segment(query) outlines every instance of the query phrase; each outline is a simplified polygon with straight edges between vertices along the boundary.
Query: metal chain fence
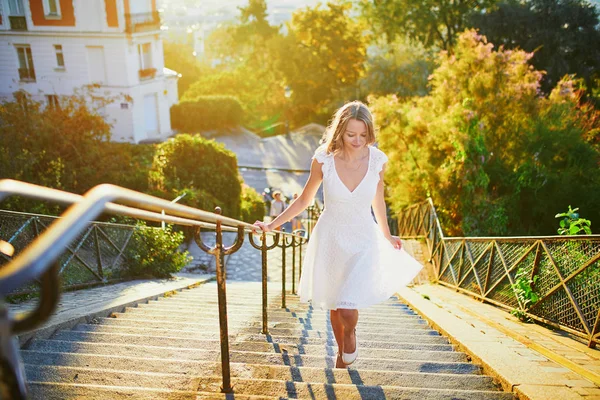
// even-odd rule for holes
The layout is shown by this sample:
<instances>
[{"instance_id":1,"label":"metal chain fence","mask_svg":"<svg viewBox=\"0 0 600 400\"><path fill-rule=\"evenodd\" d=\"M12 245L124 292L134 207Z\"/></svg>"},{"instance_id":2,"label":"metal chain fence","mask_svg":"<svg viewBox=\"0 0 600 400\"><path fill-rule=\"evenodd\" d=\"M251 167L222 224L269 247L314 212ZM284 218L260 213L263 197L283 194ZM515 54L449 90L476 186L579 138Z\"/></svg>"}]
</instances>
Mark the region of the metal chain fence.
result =
<instances>
[{"instance_id":1,"label":"metal chain fence","mask_svg":"<svg viewBox=\"0 0 600 400\"><path fill-rule=\"evenodd\" d=\"M531 318L560 328L589 340L589 346L594 347L600 340L600 235L535 237L445 238L432 201L428 200L405 209L398 217L399 233L404 238L421 238L425 239L439 283L458 290L509 310L516 310Z\"/></svg>"},{"instance_id":2,"label":"metal chain fence","mask_svg":"<svg viewBox=\"0 0 600 400\"><path fill-rule=\"evenodd\" d=\"M125 252L134 231L135 226L119 224L94 222L83 232L66 248L59 260L61 278L65 289L72 289L85 287L107 282L121 280L126 277L126 260ZM57 217L0 210L0 239L10 243L14 248L14 255L10 257L0 252L0 268L23 250L57 219ZM38 291L37 284L27 286L16 289L12 295L18 295L34 293Z\"/></svg>"}]
</instances>

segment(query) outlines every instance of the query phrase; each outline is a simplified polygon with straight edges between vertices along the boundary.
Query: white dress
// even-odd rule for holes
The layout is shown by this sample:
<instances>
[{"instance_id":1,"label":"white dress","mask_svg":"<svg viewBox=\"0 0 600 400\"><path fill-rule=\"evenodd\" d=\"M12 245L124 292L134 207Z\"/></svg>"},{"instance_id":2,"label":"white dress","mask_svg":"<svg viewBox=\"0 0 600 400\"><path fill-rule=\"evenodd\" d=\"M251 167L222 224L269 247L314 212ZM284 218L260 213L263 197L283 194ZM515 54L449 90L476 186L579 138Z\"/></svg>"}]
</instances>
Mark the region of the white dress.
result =
<instances>
[{"instance_id":1,"label":"white dress","mask_svg":"<svg viewBox=\"0 0 600 400\"><path fill-rule=\"evenodd\" d=\"M371 205L374 198L379 180L379 174L387 158L383 151L369 145L369 161L366 175L352 193L340 179L335 168L333 155L325 153L324 149L319 148L313 157L322 165L325 208L313 230L307 247L299 289L300 301L305 302L312 301L313 305L322 309L332 309L343 308L354 309L365 308L386 300L401 288L411 282L423 266L402 249L398 250L386 239L372 216Z\"/></svg>"}]
</instances>

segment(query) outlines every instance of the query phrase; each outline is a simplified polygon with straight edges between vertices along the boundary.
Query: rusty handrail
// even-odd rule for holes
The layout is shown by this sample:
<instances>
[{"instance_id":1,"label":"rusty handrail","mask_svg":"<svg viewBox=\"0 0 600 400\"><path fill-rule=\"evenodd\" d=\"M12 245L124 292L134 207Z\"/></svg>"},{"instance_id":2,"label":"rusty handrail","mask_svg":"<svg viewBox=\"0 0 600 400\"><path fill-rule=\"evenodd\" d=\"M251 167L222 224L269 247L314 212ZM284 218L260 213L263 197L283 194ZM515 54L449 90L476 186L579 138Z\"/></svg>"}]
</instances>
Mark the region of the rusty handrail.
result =
<instances>
[{"instance_id":1,"label":"rusty handrail","mask_svg":"<svg viewBox=\"0 0 600 400\"><path fill-rule=\"evenodd\" d=\"M49 271L51 280L58 274L57 268L48 270L63 251L87 226L91 221L105 211L117 214L155 221L164 221L182 225L195 226L198 232L202 227L215 230L217 235L217 244L211 249L201 246L216 257L219 304L223 383L222 392L230 392L229 357L225 286L225 272L223 262L224 255L232 253L240 248L245 233L256 231L254 226L244 222L187 206L172 203L166 200L109 184L98 185L82 196L13 180L0 180L0 201L10 195L19 195L42 200L48 200L71 205L62 216L37 237L35 241L0 270L0 295L4 296L12 290L45 274ZM52 289L48 296L52 299L37 306L34 319L20 316L12 317L6 312L4 304L0 301L0 342L4 354L16 354L16 344L10 336L15 335L18 327L30 329L44 322L48 317L58 301L58 285L50 285ZM15 359L5 361L0 353L0 366L13 368L10 375L16 378L17 388L13 387L15 397L25 398L23 375L19 373L20 363L9 363ZM239 238L233 246L225 248L222 243L222 233L226 230L236 230ZM302 239L300 235L273 232L269 234L281 239L294 241L296 236Z\"/></svg>"}]
</instances>

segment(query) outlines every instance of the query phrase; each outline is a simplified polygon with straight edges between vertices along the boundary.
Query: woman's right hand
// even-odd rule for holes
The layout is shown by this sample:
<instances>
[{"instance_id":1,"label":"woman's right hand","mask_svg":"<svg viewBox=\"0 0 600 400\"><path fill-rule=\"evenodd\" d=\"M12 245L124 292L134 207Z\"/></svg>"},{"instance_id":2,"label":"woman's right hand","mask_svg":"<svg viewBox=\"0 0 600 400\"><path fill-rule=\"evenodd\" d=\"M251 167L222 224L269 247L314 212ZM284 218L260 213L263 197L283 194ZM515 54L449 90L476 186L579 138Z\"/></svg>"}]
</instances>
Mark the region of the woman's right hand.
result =
<instances>
[{"instance_id":1,"label":"woman's right hand","mask_svg":"<svg viewBox=\"0 0 600 400\"><path fill-rule=\"evenodd\" d=\"M270 232L273 230L270 225L271 224L267 223L261 221L257 221L252 225L260 229L265 232ZM255 231L256 233L256 230Z\"/></svg>"}]
</instances>

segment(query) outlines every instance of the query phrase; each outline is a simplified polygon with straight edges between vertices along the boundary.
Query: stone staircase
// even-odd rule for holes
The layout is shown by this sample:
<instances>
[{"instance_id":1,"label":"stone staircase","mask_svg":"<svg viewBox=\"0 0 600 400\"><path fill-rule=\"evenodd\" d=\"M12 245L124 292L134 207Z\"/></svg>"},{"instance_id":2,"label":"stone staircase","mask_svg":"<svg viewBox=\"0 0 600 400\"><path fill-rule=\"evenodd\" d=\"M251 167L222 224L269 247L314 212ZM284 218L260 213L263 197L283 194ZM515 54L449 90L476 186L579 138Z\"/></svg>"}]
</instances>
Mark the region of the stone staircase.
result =
<instances>
[{"instance_id":1,"label":"stone staircase","mask_svg":"<svg viewBox=\"0 0 600 400\"><path fill-rule=\"evenodd\" d=\"M347 399L474 399L488 400L513 399L512 394L500 392L490 377L482 375L480 367L469 363L466 354L455 351L445 338L429 328L425 321L395 298L360 312L358 328L359 360L349 369L333 369L337 350L327 313L299 303L297 296L287 296L287 309L281 309L280 283L269 283L269 336L261 335L261 285L255 282L230 282L227 287L232 382L235 394L227 396L218 392L221 383L216 283L210 283L163 298L87 324L77 325L74 329L56 332L49 340L34 339L22 350L31 398L36 399L262 399L310 398Z\"/></svg>"}]
</instances>

